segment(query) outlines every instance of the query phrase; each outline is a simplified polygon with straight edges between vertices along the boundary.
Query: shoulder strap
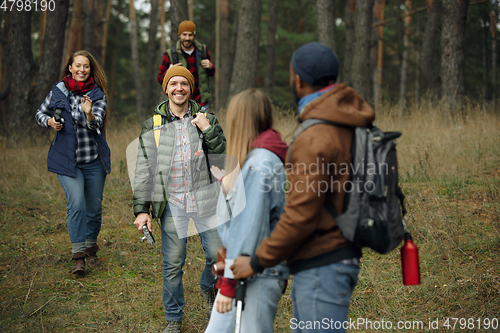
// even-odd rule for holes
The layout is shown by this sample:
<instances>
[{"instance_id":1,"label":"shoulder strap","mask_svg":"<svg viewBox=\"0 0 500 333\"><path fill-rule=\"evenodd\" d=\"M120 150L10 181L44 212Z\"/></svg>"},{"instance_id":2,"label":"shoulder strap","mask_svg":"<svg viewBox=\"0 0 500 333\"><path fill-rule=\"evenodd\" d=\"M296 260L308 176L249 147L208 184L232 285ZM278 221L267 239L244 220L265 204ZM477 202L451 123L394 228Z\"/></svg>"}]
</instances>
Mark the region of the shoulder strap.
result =
<instances>
[{"instance_id":1,"label":"shoulder strap","mask_svg":"<svg viewBox=\"0 0 500 333\"><path fill-rule=\"evenodd\" d=\"M288 161L291 162L291 158L292 146L296 138L306 129L312 126L319 124L329 124L334 125L334 123L326 121L327 120L309 118L309 119L304 120L301 124L301 126L298 132L296 133L289 146L288 153Z\"/></svg>"},{"instance_id":2,"label":"shoulder strap","mask_svg":"<svg viewBox=\"0 0 500 333\"><path fill-rule=\"evenodd\" d=\"M172 60L172 65L179 63L179 58L176 48L175 44L174 46L171 47L171 53L172 57L171 62Z\"/></svg>"},{"instance_id":3,"label":"shoulder strap","mask_svg":"<svg viewBox=\"0 0 500 333\"><path fill-rule=\"evenodd\" d=\"M203 60L207 59L206 51L206 47L203 43L202 45L201 52L201 59Z\"/></svg>"},{"instance_id":4,"label":"shoulder strap","mask_svg":"<svg viewBox=\"0 0 500 333\"><path fill-rule=\"evenodd\" d=\"M153 117L153 122L154 128L153 126L154 131L154 135L157 148L159 146L160 130L162 123L161 115L159 114L155 114Z\"/></svg>"}]
</instances>

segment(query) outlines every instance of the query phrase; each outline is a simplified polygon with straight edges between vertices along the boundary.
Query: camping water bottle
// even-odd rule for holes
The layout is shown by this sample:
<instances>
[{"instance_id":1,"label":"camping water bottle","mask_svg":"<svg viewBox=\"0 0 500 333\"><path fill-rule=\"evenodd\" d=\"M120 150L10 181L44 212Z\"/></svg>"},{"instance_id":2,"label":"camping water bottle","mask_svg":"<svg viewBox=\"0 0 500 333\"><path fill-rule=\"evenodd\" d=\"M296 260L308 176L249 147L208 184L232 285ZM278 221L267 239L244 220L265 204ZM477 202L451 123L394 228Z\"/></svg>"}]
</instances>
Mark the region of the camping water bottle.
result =
<instances>
[{"instance_id":1,"label":"camping water bottle","mask_svg":"<svg viewBox=\"0 0 500 333\"><path fill-rule=\"evenodd\" d=\"M418 250L417 246L413 243L411 235L409 232L406 232L404 236L405 242L401 250L401 257L403 280L403 285L416 285L420 284L420 274L419 265Z\"/></svg>"}]
</instances>

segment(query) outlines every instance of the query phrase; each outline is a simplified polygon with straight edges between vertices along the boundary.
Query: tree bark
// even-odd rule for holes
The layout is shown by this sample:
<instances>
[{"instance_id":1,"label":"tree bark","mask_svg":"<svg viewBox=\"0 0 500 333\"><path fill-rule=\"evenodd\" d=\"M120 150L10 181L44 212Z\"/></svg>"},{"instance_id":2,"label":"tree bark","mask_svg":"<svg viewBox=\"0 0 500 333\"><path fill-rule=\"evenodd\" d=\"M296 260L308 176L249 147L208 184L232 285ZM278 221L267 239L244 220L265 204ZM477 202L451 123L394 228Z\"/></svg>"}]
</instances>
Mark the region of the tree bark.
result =
<instances>
[{"instance_id":1,"label":"tree bark","mask_svg":"<svg viewBox=\"0 0 500 333\"><path fill-rule=\"evenodd\" d=\"M156 76L157 70L157 43L156 36L158 28L158 14L159 4L158 0L151 0L150 25L149 29L148 44L147 48L148 52L146 73L145 94L145 108L146 114L152 113L152 110L156 103L156 98L159 85L158 85Z\"/></svg>"},{"instance_id":2,"label":"tree bark","mask_svg":"<svg viewBox=\"0 0 500 333\"><path fill-rule=\"evenodd\" d=\"M335 36L335 0L316 0L317 15L318 37L318 42L329 47L333 50L336 51Z\"/></svg>"},{"instance_id":3,"label":"tree bark","mask_svg":"<svg viewBox=\"0 0 500 333\"><path fill-rule=\"evenodd\" d=\"M490 14L490 21L492 40L492 66L491 70L492 76L492 104L493 110L496 110L497 98L496 89L497 91L497 77L496 73L497 61L497 38L496 40L497 31L498 15L496 11L497 5L497 1L494 1L494 5L493 10Z\"/></svg>"},{"instance_id":4,"label":"tree bark","mask_svg":"<svg viewBox=\"0 0 500 333\"><path fill-rule=\"evenodd\" d=\"M100 0L84 0L83 5L83 12L84 16L83 27L83 48L90 52L99 63L102 64L102 45L104 9L104 1Z\"/></svg>"},{"instance_id":5,"label":"tree bark","mask_svg":"<svg viewBox=\"0 0 500 333\"><path fill-rule=\"evenodd\" d=\"M34 64L32 51L31 30L31 11L20 11L14 10L8 14L11 20L9 30L7 65L10 85L10 100L8 116L7 137L7 148L14 148L26 144L32 144L36 135L26 135L26 133L35 133L41 129L34 121L26 121L33 118L33 111L29 102L29 98L31 91L29 83L32 81L34 70ZM28 143L27 140L33 140Z\"/></svg>"},{"instance_id":6,"label":"tree bark","mask_svg":"<svg viewBox=\"0 0 500 333\"><path fill-rule=\"evenodd\" d=\"M439 65L439 50L440 48L437 42L439 30L441 25L442 5L441 0L427 0L427 18L424 38L422 41L421 61L420 68L430 100L437 100L440 95L441 81Z\"/></svg>"},{"instance_id":7,"label":"tree bark","mask_svg":"<svg viewBox=\"0 0 500 333\"><path fill-rule=\"evenodd\" d=\"M340 67L340 76L342 76L345 83L350 86L352 85L352 81L351 72L353 55L354 45L354 16L356 4L356 0L347 0L345 6L344 11L345 33L345 42L344 65Z\"/></svg>"},{"instance_id":8,"label":"tree bark","mask_svg":"<svg viewBox=\"0 0 500 333\"><path fill-rule=\"evenodd\" d=\"M64 61L63 56L64 48L64 37L66 25L68 17L68 2L64 0L57 0L55 4L55 11L47 11L47 26L39 68L36 78L36 92L34 93L33 106L37 108L43 101L45 97L49 92L53 84L57 82L61 75L61 65Z\"/></svg>"},{"instance_id":9,"label":"tree bark","mask_svg":"<svg viewBox=\"0 0 500 333\"><path fill-rule=\"evenodd\" d=\"M171 31L170 35L171 45L175 44L179 38L178 35L178 27L181 22L185 20L189 20L188 5L187 0L170 0L170 13L171 27Z\"/></svg>"},{"instance_id":10,"label":"tree bark","mask_svg":"<svg viewBox=\"0 0 500 333\"><path fill-rule=\"evenodd\" d=\"M275 57L276 41L275 37L277 29L278 19L278 0L270 0L270 12L268 24L267 37L266 62L266 70L264 84L265 90L269 98L273 99L274 75L276 62Z\"/></svg>"},{"instance_id":11,"label":"tree bark","mask_svg":"<svg viewBox=\"0 0 500 333\"><path fill-rule=\"evenodd\" d=\"M132 60L134 71L134 78L136 90L136 107L137 119L140 124L143 120L143 111L142 88L142 84L141 80L139 58L138 45L136 19L136 13L134 5L134 0L129 0L129 17L131 40L131 50Z\"/></svg>"},{"instance_id":12,"label":"tree bark","mask_svg":"<svg viewBox=\"0 0 500 333\"><path fill-rule=\"evenodd\" d=\"M372 23L374 0L368 0L364 1L357 1L355 11L355 20L356 24L355 29L355 36L354 51L351 72L352 81L353 88L357 91L359 95L369 103L371 103L370 82L370 74L369 70L370 64L370 46Z\"/></svg>"},{"instance_id":13,"label":"tree bark","mask_svg":"<svg viewBox=\"0 0 500 333\"><path fill-rule=\"evenodd\" d=\"M443 0L443 26L441 38L442 52L441 62L442 84L442 101L445 106L449 108L452 115L461 106L465 88L464 85L465 77L464 72L465 64L464 43L465 27L467 10L469 2L468 0Z\"/></svg>"},{"instance_id":14,"label":"tree bark","mask_svg":"<svg viewBox=\"0 0 500 333\"><path fill-rule=\"evenodd\" d=\"M382 91L383 60L383 45L384 27L385 26L381 25L374 29L377 36L377 44L376 67L374 73L373 81L374 97L374 105L376 110L378 110L380 106L382 97L381 95ZM386 0L376 0L375 5L374 11L375 15L374 15L376 22L384 21L385 5Z\"/></svg>"},{"instance_id":15,"label":"tree bark","mask_svg":"<svg viewBox=\"0 0 500 333\"><path fill-rule=\"evenodd\" d=\"M67 36L66 48L63 57L63 62L61 66L61 71L65 70L64 69L65 63L72 53L82 49L83 45L82 28L82 12L83 0L74 0L70 26L69 27L69 33L68 31Z\"/></svg>"},{"instance_id":16,"label":"tree bark","mask_svg":"<svg viewBox=\"0 0 500 333\"><path fill-rule=\"evenodd\" d=\"M261 0L240 0L238 12L238 27L235 57L230 87L230 98L243 90L254 86L256 82L258 57L260 34Z\"/></svg>"},{"instance_id":17,"label":"tree bark","mask_svg":"<svg viewBox=\"0 0 500 333\"><path fill-rule=\"evenodd\" d=\"M399 115L401 116L405 116L406 110L406 100L408 80L408 63L409 59L410 39L411 16L409 14L412 4L411 0L405 0L405 14L407 15L404 20L404 30L403 45L404 47L402 56L400 78L399 105L398 103Z\"/></svg>"},{"instance_id":18,"label":"tree bark","mask_svg":"<svg viewBox=\"0 0 500 333\"><path fill-rule=\"evenodd\" d=\"M107 48L107 44L109 29L109 24L111 12L112 5L113 1L112 0L108 0L105 20L103 26L102 48L102 51L101 60L102 58L101 65L104 69L105 68L106 56Z\"/></svg>"}]
</instances>

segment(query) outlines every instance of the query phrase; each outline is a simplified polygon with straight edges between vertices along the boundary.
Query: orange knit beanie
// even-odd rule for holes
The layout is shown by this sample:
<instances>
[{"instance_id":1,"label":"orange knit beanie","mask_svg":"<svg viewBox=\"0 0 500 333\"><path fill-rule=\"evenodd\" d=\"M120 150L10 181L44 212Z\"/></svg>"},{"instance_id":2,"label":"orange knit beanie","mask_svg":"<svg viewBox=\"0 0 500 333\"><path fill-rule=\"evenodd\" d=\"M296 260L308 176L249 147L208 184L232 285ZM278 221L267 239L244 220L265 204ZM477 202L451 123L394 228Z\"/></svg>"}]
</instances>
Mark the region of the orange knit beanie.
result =
<instances>
[{"instance_id":1,"label":"orange knit beanie","mask_svg":"<svg viewBox=\"0 0 500 333\"><path fill-rule=\"evenodd\" d=\"M180 65L176 65L178 66L173 66L169 69L167 71L165 74L162 85L163 89L164 93L165 92L168 82L172 77L176 76L180 76L184 77L188 80L190 87L191 91L191 95L193 93L195 84L194 78L191 72L186 68Z\"/></svg>"},{"instance_id":2,"label":"orange knit beanie","mask_svg":"<svg viewBox=\"0 0 500 333\"><path fill-rule=\"evenodd\" d=\"M187 31L191 32L196 35L196 25L192 22L187 20L182 22L179 25L178 31L178 35L180 35L182 32Z\"/></svg>"}]
</instances>

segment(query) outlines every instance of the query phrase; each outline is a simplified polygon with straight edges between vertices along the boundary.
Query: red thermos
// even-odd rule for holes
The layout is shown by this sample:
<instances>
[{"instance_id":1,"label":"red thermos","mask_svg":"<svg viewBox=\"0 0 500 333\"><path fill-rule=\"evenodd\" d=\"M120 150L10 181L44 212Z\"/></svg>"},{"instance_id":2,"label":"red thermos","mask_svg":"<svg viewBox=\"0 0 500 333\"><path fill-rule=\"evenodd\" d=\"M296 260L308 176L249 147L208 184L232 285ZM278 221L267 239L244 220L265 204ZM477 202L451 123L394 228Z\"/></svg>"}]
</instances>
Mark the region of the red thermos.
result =
<instances>
[{"instance_id":1,"label":"red thermos","mask_svg":"<svg viewBox=\"0 0 500 333\"><path fill-rule=\"evenodd\" d=\"M417 246L413 243L411 235L408 231L404 236L405 242L403 246L400 250L401 252L401 257L403 280L403 285L416 285L420 284L420 274L419 265L418 250Z\"/></svg>"}]
</instances>

